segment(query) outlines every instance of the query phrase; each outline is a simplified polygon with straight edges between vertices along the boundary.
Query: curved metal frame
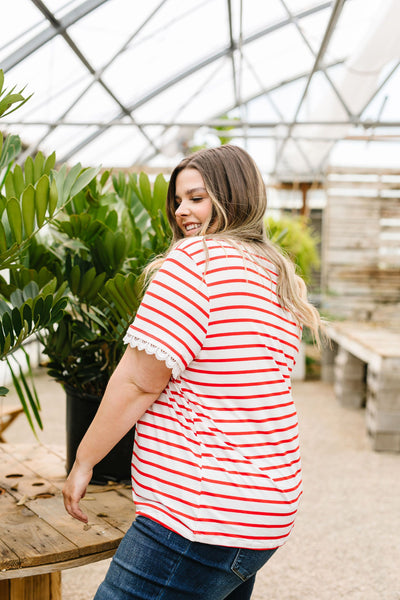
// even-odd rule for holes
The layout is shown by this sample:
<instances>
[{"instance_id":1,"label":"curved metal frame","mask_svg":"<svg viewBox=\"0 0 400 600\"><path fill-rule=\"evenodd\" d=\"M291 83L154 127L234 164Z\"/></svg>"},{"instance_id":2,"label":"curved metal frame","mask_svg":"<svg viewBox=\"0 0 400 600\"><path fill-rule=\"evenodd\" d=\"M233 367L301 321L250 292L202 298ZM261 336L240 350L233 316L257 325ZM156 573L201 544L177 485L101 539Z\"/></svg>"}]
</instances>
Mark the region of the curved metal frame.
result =
<instances>
[{"instance_id":1,"label":"curved metal frame","mask_svg":"<svg viewBox=\"0 0 400 600\"><path fill-rule=\"evenodd\" d=\"M162 0L146 19L141 23L103 67L97 71L69 35L68 28L110 0L85 0L59 20L48 8L44 0L31 0L49 22L48 27L8 56L3 62L2 66L4 71L10 70L57 35L61 36L92 76L92 80L56 121L46 123L47 131L36 144L28 148L27 153L33 153L52 131L58 126L73 125L64 120L82 96L97 82L115 103L116 111L113 118L104 123L86 122L79 125L95 125L98 129L78 143L59 160L66 161L109 129L114 125L128 124L121 119L129 117L128 125L136 127L147 141L147 150L153 156L160 152L162 137L167 130L175 125L188 126L179 122L179 109L175 115L176 119L173 123L142 123L135 120L134 114L137 109L198 71L227 58L231 63L234 106L226 107L224 114L236 108L240 111L240 122L241 134L245 139L249 134L249 130L255 128L275 128L280 125L286 127L286 134L275 136L279 146L276 153L275 169L277 173L287 142L292 139L303 159L312 172L312 167L298 142L301 138L295 135L295 127L299 124L298 117L314 75L318 71L322 73L348 116L348 123L365 127L372 127L370 123L361 120L361 116L378 93L396 71L400 64L397 63L368 101L359 115L353 115L330 77L329 71L331 67L342 62L341 60L328 64L323 63L324 56L346 0L334 0L323 2L306 10L293 14L287 6L285 0L279 0L286 14L285 18L244 38L242 33L241 20L239 34L235 37L233 27L233 0L226 0L227 4L229 42L227 46L187 67L183 72L177 73L130 104L123 103L102 78L103 74L134 39L169 0ZM260 91L251 97L243 98L241 78L243 64L252 69L243 55L243 47L288 25L294 25L314 59L314 63L310 71L302 73L291 79L282 81L271 89L263 89L260 81ZM285 123L282 115L270 96L271 92L297 80L305 79L304 89L291 122ZM330 17L318 51L314 51L299 24L302 19L327 9L331 9ZM277 116L277 123L252 123L247 121L247 106L252 100L263 95L269 100ZM156 141L146 132L146 127L155 124L164 126L164 131ZM378 119L373 127L383 127L388 125ZM220 113L209 120L210 123L222 116ZM204 126L206 123L191 123L192 126ZM240 15L242 10L242 0L237 0L240 4ZM257 74L253 71L253 76L257 78ZM312 124L308 122L300 125Z\"/></svg>"}]
</instances>

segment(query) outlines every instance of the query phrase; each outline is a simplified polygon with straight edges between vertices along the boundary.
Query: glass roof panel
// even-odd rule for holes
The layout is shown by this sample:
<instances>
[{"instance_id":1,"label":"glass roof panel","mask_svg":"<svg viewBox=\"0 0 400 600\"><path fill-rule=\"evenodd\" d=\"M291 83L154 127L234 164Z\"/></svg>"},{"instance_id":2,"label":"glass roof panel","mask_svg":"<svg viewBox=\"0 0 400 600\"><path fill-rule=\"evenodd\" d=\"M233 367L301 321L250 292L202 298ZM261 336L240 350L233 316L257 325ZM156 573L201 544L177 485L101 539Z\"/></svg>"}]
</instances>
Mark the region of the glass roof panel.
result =
<instances>
[{"instance_id":1,"label":"glass roof panel","mask_svg":"<svg viewBox=\"0 0 400 600\"><path fill-rule=\"evenodd\" d=\"M134 104L147 94L158 88L161 84L179 76L187 70L195 67L203 58L213 54L228 45L228 34L227 27L220 28L225 19L225 2L218 0L214 2L195 3L201 7L196 11L192 10L181 17L169 22L167 27L156 28L154 34L149 36L144 36L145 30L143 30L143 37L132 43L104 73L104 80L110 87L116 90L119 98L125 103ZM169 0L155 16L154 21L162 19L163 11L167 6L170 14L175 14L176 2ZM197 31L195 36L193 29L193 19L199 24L204 23L204 31L207 31L207 45L202 44L201 37L205 33Z\"/></svg>"},{"instance_id":2,"label":"glass roof panel","mask_svg":"<svg viewBox=\"0 0 400 600\"><path fill-rule=\"evenodd\" d=\"M127 2L127 0L113 0L104 3L70 28L70 35L95 69L99 70L106 66L110 60L121 53L125 52L124 46L159 4L161 0L148 0L144 2Z\"/></svg>"},{"instance_id":3,"label":"glass roof panel","mask_svg":"<svg viewBox=\"0 0 400 600\"><path fill-rule=\"evenodd\" d=\"M309 121L332 120L333 116L336 121L346 121L348 118L348 113L338 94L337 88L332 86L326 77L323 71L314 74L298 116L298 120L303 121Z\"/></svg>"},{"instance_id":4,"label":"glass roof panel","mask_svg":"<svg viewBox=\"0 0 400 600\"><path fill-rule=\"evenodd\" d=\"M67 152L85 137L95 130L94 128L85 127L83 130L82 127L64 126L60 126L49 132L47 136L41 145L49 154L54 148L62 148L62 152L57 152L57 160L62 162L62 153ZM77 162L80 159L75 156L71 163Z\"/></svg>"},{"instance_id":5,"label":"glass roof panel","mask_svg":"<svg viewBox=\"0 0 400 600\"><path fill-rule=\"evenodd\" d=\"M143 121L169 121L173 119L180 121L200 121L207 118L212 118L217 114L220 106L224 111L226 106L233 106L233 91L231 75L231 67L227 58L223 58L199 70L175 84L142 105L134 111L135 117Z\"/></svg>"},{"instance_id":6,"label":"glass roof panel","mask_svg":"<svg viewBox=\"0 0 400 600\"><path fill-rule=\"evenodd\" d=\"M280 0L271 0L266 4L265 0L254 0L251 4L244 2L242 5L242 17L240 20L240 4L236 2L236 10L234 12L235 33L237 40L240 34L240 25L242 22L242 34L245 39L254 33L254 32L281 21L287 19L287 14Z\"/></svg>"},{"instance_id":7,"label":"glass roof panel","mask_svg":"<svg viewBox=\"0 0 400 600\"><path fill-rule=\"evenodd\" d=\"M82 80L87 73L86 69L61 37L56 37L49 43L45 45L17 65L6 77L7 84L11 86L16 84L19 89L27 84L26 92L33 93L32 97L18 112L18 118L22 119L28 116L33 116L37 119L53 120L58 118L68 104L68 97L71 92L71 88L82 86ZM56 102L51 101L54 97Z\"/></svg>"},{"instance_id":8,"label":"glass roof panel","mask_svg":"<svg viewBox=\"0 0 400 600\"><path fill-rule=\"evenodd\" d=\"M115 114L116 108L115 102L103 87L98 83L92 81L90 87L87 86L76 103L75 102L68 114L68 120L81 122L92 121L108 121L112 119Z\"/></svg>"},{"instance_id":9,"label":"glass roof panel","mask_svg":"<svg viewBox=\"0 0 400 600\"><path fill-rule=\"evenodd\" d=\"M41 126L37 125L31 125L24 128L23 144L23 148L29 147L33 144L35 144L37 139L39 139L47 133L48 127L44 125ZM20 127L12 125L8 125L10 126L4 127L3 133L20 135ZM53 151L54 147L50 150Z\"/></svg>"},{"instance_id":10,"label":"glass roof panel","mask_svg":"<svg viewBox=\"0 0 400 600\"><path fill-rule=\"evenodd\" d=\"M347 138L341 145L380 146L380 154L390 138L392 154L398 152L400 141L400 69L396 69L400 56L400 39L396 28L400 18L400 3L396 0L344 0L343 7L332 0L154 0L42 0L38 8L33 0L14 0L4 6L0 47L0 68L4 68L7 87L27 85L27 92L35 94L27 104L4 120L4 126L20 133L32 152L41 147L71 161L125 165L148 160L151 165L173 165L195 142L212 144L219 143L209 121L225 115L238 119L243 125L229 132L234 142L256 149L265 168L286 177L290 168L296 176L307 171L315 175L332 145L331 140ZM327 125L288 126L294 120L324 119ZM57 32L45 17L46 9L67 27ZM132 119L126 115L133 110L132 118L143 127L120 125ZM332 10L339 7L337 20L331 22ZM105 123L107 128L98 129L97 123ZM365 119L377 121L372 128ZM339 120L344 123L335 127L331 124Z\"/></svg>"},{"instance_id":11,"label":"glass roof panel","mask_svg":"<svg viewBox=\"0 0 400 600\"><path fill-rule=\"evenodd\" d=\"M321 5L321 0L285 0L285 3L291 12L294 14L301 11L310 9L315 7Z\"/></svg>"},{"instance_id":12,"label":"glass roof panel","mask_svg":"<svg viewBox=\"0 0 400 600\"><path fill-rule=\"evenodd\" d=\"M296 21L296 24L301 32L304 36L315 57L317 55L323 39L328 23L331 12L327 7L326 9L310 14L310 15Z\"/></svg>"},{"instance_id":13,"label":"glass roof panel","mask_svg":"<svg viewBox=\"0 0 400 600\"><path fill-rule=\"evenodd\" d=\"M280 106L275 103L270 95L263 94L263 95L257 97L247 104L247 118L252 122L262 121L269 122L279 122L282 118L282 114L280 108Z\"/></svg>"},{"instance_id":14,"label":"glass roof panel","mask_svg":"<svg viewBox=\"0 0 400 600\"><path fill-rule=\"evenodd\" d=\"M334 31L327 53L327 58L334 58L346 56L351 56L359 49L369 32L386 8L392 3L391 0L384 0L380 2L376 0L353 0L345 2L338 26Z\"/></svg>"},{"instance_id":15,"label":"glass roof panel","mask_svg":"<svg viewBox=\"0 0 400 600\"><path fill-rule=\"evenodd\" d=\"M47 22L43 16L32 3L30 0L13 0L13 2L8 2L6 7L3 6L2 13L2 29L0 43L0 62L2 63L4 59L22 45L28 39L47 28Z\"/></svg>"},{"instance_id":16,"label":"glass roof panel","mask_svg":"<svg viewBox=\"0 0 400 600\"><path fill-rule=\"evenodd\" d=\"M397 68L390 80L385 83L380 91L368 106L363 114L364 118L373 120L377 120L381 119L387 121L395 121L399 119L400 85L400 67L398 62L393 61L388 71L391 71L397 63ZM383 73L379 83L383 83L385 78Z\"/></svg>"},{"instance_id":17,"label":"glass roof panel","mask_svg":"<svg viewBox=\"0 0 400 600\"><path fill-rule=\"evenodd\" d=\"M98 138L81 149L75 154L74 159L79 160L82 164L95 165L129 167L135 162L136 157L142 153L146 145L146 140L138 130L134 128L120 126L116 126L107 130Z\"/></svg>"},{"instance_id":18,"label":"glass roof panel","mask_svg":"<svg viewBox=\"0 0 400 600\"><path fill-rule=\"evenodd\" d=\"M313 58L311 53L293 25L289 25L283 29L271 33L247 45L244 50L246 58L256 72L263 86L268 88L276 84L282 80L282 72L288 79L311 68L313 62Z\"/></svg>"},{"instance_id":19,"label":"glass roof panel","mask_svg":"<svg viewBox=\"0 0 400 600\"><path fill-rule=\"evenodd\" d=\"M82 4L81 0L46 0L46 5L49 10L54 13L57 18L61 18L62 17Z\"/></svg>"},{"instance_id":20,"label":"glass roof panel","mask_svg":"<svg viewBox=\"0 0 400 600\"><path fill-rule=\"evenodd\" d=\"M302 79L296 80L288 84L273 90L270 95L276 105L279 106L280 113L282 114L283 121L287 122L292 121L299 104L299 101L303 93L306 82L304 76Z\"/></svg>"}]
</instances>

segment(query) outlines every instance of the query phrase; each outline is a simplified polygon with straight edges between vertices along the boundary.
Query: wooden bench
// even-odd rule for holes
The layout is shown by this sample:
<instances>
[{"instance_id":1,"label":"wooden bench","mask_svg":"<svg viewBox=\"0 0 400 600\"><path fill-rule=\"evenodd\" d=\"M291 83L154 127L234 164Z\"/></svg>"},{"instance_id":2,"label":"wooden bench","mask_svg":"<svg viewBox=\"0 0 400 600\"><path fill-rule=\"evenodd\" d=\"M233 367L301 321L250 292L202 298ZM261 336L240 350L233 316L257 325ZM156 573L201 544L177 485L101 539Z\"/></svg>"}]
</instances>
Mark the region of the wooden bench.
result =
<instances>
[{"instance_id":1,"label":"wooden bench","mask_svg":"<svg viewBox=\"0 0 400 600\"><path fill-rule=\"evenodd\" d=\"M135 512L130 485L114 484L103 486L90 485L81 505L89 518L89 524L85 525L69 516L64 509L61 491L65 480L65 464L64 449L36 444L0 444L0 600L62 600L61 572L66 569L89 564L112 556L135 516Z\"/></svg>"},{"instance_id":2,"label":"wooden bench","mask_svg":"<svg viewBox=\"0 0 400 600\"><path fill-rule=\"evenodd\" d=\"M4 432L19 415L23 412L23 408L21 407L2 405L0 400L0 442L5 442L3 435Z\"/></svg>"},{"instance_id":3,"label":"wooden bench","mask_svg":"<svg viewBox=\"0 0 400 600\"><path fill-rule=\"evenodd\" d=\"M400 333L385 327L362 322L338 322L328 326L328 336L332 343L331 347L326 346L323 351L322 366L322 378L333 383L336 395L342 404L351 407L366 407L366 424L374 450L391 451L400 452Z\"/></svg>"}]
</instances>

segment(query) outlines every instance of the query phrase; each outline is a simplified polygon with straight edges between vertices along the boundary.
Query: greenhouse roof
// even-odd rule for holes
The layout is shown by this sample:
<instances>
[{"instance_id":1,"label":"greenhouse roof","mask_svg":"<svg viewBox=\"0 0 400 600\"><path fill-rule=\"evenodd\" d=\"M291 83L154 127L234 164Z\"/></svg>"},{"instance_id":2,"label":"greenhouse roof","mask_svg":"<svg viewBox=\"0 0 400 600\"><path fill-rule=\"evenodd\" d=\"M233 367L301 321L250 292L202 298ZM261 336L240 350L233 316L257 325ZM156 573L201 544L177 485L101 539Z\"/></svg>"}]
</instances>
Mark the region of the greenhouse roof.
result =
<instances>
[{"instance_id":1,"label":"greenhouse roof","mask_svg":"<svg viewBox=\"0 0 400 600\"><path fill-rule=\"evenodd\" d=\"M24 106L1 122L3 130L19 134L26 146L25 155L41 149L46 153L56 150L58 161L160 170L168 169L196 146L219 144L221 136L248 149L264 173L280 180L318 179L330 163L398 166L400 155L400 35L400 2L396 0L159 0L14 0L3 5L0 61L7 87L28 85L25 92L34 94Z\"/></svg>"}]
</instances>

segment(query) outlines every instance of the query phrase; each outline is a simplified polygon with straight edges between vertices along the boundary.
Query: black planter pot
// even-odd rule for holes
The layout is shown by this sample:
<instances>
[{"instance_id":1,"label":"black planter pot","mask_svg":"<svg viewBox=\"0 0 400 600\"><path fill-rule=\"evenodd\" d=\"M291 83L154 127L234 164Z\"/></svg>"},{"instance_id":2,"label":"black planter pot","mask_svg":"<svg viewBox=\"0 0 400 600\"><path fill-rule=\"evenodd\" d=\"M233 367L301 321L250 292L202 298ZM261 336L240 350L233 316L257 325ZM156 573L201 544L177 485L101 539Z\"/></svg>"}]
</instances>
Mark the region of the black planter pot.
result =
<instances>
[{"instance_id":1,"label":"black planter pot","mask_svg":"<svg viewBox=\"0 0 400 600\"><path fill-rule=\"evenodd\" d=\"M68 474L73 466L77 449L84 435L95 415L100 403L100 399L96 396L80 393L76 390L66 386L66 466ZM134 428L132 428L109 453L105 458L94 467L91 483L100 484L107 484L108 481L123 482L129 482L131 473L131 463L134 435Z\"/></svg>"}]
</instances>

